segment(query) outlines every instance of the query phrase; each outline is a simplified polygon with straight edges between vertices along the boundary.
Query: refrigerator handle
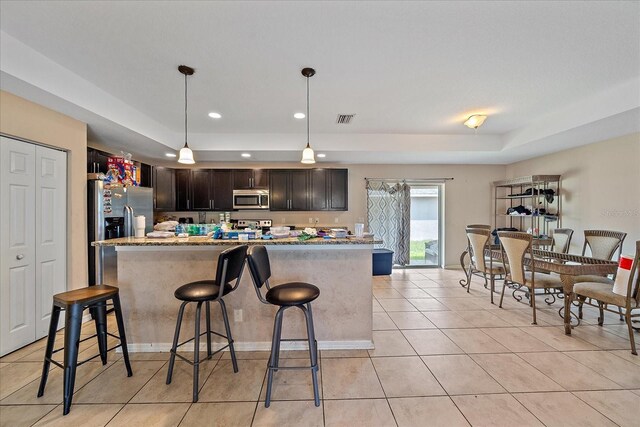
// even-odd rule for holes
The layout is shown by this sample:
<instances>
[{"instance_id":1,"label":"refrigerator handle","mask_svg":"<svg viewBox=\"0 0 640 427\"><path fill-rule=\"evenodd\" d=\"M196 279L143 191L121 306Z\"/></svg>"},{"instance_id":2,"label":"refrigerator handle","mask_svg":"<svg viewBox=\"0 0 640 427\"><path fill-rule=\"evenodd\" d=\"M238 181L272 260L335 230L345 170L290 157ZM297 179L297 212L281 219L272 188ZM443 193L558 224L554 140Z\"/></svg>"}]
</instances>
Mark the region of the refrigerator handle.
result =
<instances>
[{"instance_id":1,"label":"refrigerator handle","mask_svg":"<svg viewBox=\"0 0 640 427\"><path fill-rule=\"evenodd\" d=\"M125 237L129 237L134 236L134 219L133 210L129 205L124 205L123 211L124 223L124 233Z\"/></svg>"}]
</instances>

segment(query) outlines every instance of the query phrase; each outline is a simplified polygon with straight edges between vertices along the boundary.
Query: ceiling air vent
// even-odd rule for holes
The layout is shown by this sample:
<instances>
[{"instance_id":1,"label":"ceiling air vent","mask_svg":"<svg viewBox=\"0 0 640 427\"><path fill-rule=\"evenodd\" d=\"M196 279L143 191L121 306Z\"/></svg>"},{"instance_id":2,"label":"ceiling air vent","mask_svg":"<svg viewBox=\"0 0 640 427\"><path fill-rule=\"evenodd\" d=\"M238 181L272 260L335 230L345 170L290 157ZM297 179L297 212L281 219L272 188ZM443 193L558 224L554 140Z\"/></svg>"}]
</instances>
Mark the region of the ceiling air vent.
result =
<instances>
[{"instance_id":1,"label":"ceiling air vent","mask_svg":"<svg viewBox=\"0 0 640 427\"><path fill-rule=\"evenodd\" d=\"M349 124L355 116L355 114L339 114L337 117L336 123L339 124Z\"/></svg>"}]
</instances>

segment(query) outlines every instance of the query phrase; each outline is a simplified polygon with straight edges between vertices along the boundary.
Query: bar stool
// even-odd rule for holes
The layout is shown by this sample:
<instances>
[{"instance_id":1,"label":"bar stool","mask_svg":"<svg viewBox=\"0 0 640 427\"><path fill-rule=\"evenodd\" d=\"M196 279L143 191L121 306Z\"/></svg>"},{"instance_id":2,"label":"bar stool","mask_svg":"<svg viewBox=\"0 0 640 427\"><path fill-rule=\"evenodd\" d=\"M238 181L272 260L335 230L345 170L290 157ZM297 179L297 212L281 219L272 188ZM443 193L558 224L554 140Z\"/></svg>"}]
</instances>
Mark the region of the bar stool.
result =
<instances>
[{"instance_id":1,"label":"bar stool","mask_svg":"<svg viewBox=\"0 0 640 427\"><path fill-rule=\"evenodd\" d=\"M276 314L275 318L270 359L268 365L268 378L265 402L265 408L270 406L273 377L273 373L280 369L311 369L314 392L315 407L320 406L317 377L318 365L317 344L315 337L311 307L310 302L318 298L320 291L317 287L311 284L300 282L285 283L271 288L268 281L271 276L269 257L266 248L260 244L250 248L247 256L249 268L258 298L262 303L275 305L280 307ZM305 315L311 366L305 367L279 367L279 360L280 345L281 341L305 341L305 339L281 339L283 312L290 307L300 308ZM268 290L263 297L260 289L264 284Z\"/></svg>"},{"instance_id":2,"label":"bar stool","mask_svg":"<svg viewBox=\"0 0 640 427\"><path fill-rule=\"evenodd\" d=\"M234 373L239 372L225 303L222 297L235 290L240 282L246 258L247 245L242 245L227 249L219 254L215 280L203 280L189 283L180 287L175 291L174 296L183 302L180 307L170 356L166 384L171 384L173 370L176 356L180 358L193 366L193 402L198 402L198 383L200 359L199 355L200 337L206 334L207 350L207 360L211 359L212 356L228 347L230 351ZM195 325L195 335L188 340L178 344L181 325L185 308L189 302L196 302ZM218 302L221 308L226 334L226 336L211 330L210 313L210 302ZM194 340L194 357L193 362L176 352L179 347ZM212 353L211 334L227 339L228 344ZM206 332L200 333L201 308L204 301L206 313ZM235 280L234 285L229 284Z\"/></svg>"},{"instance_id":3,"label":"bar stool","mask_svg":"<svg viewBox=\"0 0 640 427\"><path fill-rule=\"evenodd\" d=\"M119 296L119 288L106 285L95 285L54 295L48 336L40 385L37 396L41 397L44 393L51 362L64 370L63 399L63 415L67 415L70 410L74 389L76 368L88 361L100 356L103 365L107 364L107 352L121 347L128 377L132 377L132 370L129 360L123 319ZM78 362L79 343L95 337L98 341L99 353L83 361ZM80 340L83 311L88 308L92 311L96 328L96 334ZM64 348L54 349L57 327L61 310L66 310L64 334ZM106 313L109 299L111 300L115 313L119 336L113 335L107 331L107 324ZM61 364L51 358L53 354L64 349L64 360ZM121 343L111 348L107 348L107 335L118 339Z\"/></svg>"}]
</instances>

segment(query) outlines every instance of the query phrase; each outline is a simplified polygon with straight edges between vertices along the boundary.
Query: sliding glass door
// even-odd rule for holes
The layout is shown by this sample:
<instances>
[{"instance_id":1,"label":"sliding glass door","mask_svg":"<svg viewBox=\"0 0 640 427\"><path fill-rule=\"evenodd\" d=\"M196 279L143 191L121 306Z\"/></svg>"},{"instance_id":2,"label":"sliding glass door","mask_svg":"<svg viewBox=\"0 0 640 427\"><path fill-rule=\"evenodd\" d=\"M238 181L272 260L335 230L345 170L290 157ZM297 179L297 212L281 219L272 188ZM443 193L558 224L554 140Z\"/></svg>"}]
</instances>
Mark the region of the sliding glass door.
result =
<instances>
[{"instance_id":1,"label":"sliding glass door","mask_svg":"<svg viewBox=\"0 0 640 427\"><path fill-rule=\"evenodd\" d=\"M426 185L412 184L410 192L411 203L410 212L411 217L410 226L410 267L439 267L442 263L442 195L443 184L430 184Z\"/></svg>"}]
</instances>

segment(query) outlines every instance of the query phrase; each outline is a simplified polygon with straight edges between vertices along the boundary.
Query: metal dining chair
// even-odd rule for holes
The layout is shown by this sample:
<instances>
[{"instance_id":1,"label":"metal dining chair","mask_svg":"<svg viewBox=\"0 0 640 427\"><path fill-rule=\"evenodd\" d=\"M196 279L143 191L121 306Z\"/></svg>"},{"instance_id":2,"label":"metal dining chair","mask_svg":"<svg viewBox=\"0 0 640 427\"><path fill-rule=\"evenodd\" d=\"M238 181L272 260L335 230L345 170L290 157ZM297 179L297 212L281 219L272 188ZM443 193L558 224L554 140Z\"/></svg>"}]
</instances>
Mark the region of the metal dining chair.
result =
<instances>
[{"instance_id":1,"label":"metal dining chair","mask_svg":"<svg viewBox=\"0 0 640 427\"><path fill-rule=\"evenodd\" d=\"M487 276L489 276L490 283L491 303L494 304L495 281L495 277L499 275L503 275L505 271L503 267L499 265L494 265L492 257L485 258L484 251L488 248L491 235L490 229L486 228L475 228L467 227L466 232L468 243L468 250L470 257L470 262L467 277L470 279L471 275L478 272L485 280L485 287L487 287ZM467 279L467 292L469 292L471 281Z\"/></svg>"},{"instance_id":2,"label":"metal dining chair","mask_svg":"<svg viewBox=\"0 0 640 427\"><path fill-rule=\"evenodd\" d=\"M530 295L529 300L529 304L532 308L533 320L532 324L537 324L536 313L536 298L535 289L542 289L547 290L551 289L562 290L563 285L558 277L547 275L536 275L534 263L529 266L530 271L525 271L525 257L533 258L533 251L532 247L533 237L529 233L518 232L500 231L497 233L500 240L502 255L503 266L506 273L500 300L499 308L502 308L505 289L510 286L514 289L513 296L519 302L523 297L517 297L515 293L520 290L522 290ZM524 287L526 291L522 289Z\"/></svg>"},{"instance_id":3,"label":"metal dining chair","mask_svg":"<svg viewBox=\"0 0 640 427\"><path fill-rule=\"evenodd\" d=\"M624 316L628 329L632 354L637 356L637 352L634 337L634 328L632 324L632 318L636 317L640 317L640 314L633 314L633 310L640 310L640 276L639 272L640 254L640 241L636 241L636 251L625 295L618 294L613 292L613 285L600 282L583 282L575 284L573 291L575 297L580 298L582 302L598 308L600 313L598 320L598 324L602 327L604 320L604 311L617 312L608 308L608 305L618 306L618 312L624 308ZM593 304L590 300L595 300L598 304ZM589 302L585 299L590 298Z\"/></svg>"}]
</instances>

